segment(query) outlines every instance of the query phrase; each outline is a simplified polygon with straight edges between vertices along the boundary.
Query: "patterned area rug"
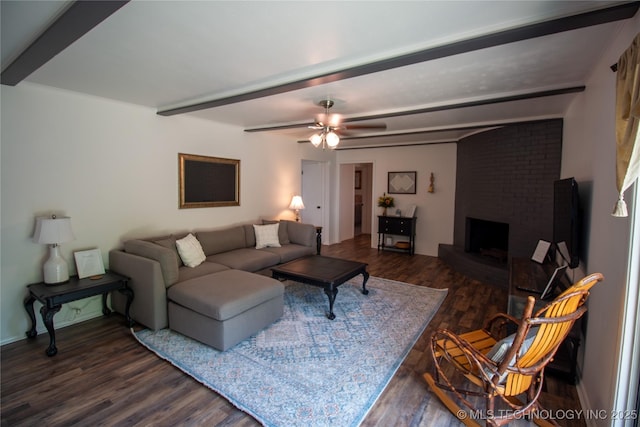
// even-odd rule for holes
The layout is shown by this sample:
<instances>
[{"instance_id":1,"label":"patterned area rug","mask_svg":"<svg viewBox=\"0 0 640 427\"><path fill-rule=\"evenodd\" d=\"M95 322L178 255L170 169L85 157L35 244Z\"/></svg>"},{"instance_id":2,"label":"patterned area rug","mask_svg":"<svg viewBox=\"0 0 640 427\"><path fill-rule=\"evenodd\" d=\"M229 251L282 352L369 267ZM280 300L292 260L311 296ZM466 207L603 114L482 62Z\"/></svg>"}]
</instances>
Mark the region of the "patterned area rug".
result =
<instances>
[{"instance_id":1,"label":"patterned area rug","mask_svg":"<svg viewBox=\"0 0 640 427\"><path fill-rule=\"evenodd\" d=\"M448 291L423 287L372 277L367 282L368 296L361 293L362 276L358 276L340 287L334 307L335 320L327 320L328 300L322 289L290 281L286 283L284 316L268 328L223 353L168 329L157 331L144 330L134 333L138 340L146 347L219 394L266 426L356 426L360 424L446 297Z\"/></svg>"}]
</instances>

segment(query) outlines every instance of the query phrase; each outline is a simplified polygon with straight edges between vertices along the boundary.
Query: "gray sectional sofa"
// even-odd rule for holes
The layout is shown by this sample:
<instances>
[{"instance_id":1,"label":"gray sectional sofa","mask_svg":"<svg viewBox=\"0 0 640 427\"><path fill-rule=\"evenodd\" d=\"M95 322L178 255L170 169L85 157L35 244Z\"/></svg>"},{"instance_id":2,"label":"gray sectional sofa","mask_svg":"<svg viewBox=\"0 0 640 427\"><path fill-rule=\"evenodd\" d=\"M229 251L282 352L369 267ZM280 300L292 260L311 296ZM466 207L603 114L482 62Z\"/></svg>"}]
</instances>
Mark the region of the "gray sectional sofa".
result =
<instances>
[{"instance_id":1,"label":"gray sectional sofa","mask_svg":"<svg viewBox=\"0 0 640 427\"><path fill-rule=\"evenodd\" d=\"M129 277L134 296L130 314L136 322L155 330L167 327L223 351L261 330L282 316L284 285L260 272L273 266L301 257L319 253L319 235L313 225L281 220L277 226L277 244L256 249L256 232L261 231L252 224L237 225L222 229L193 232L204 254L204 261L192 268L183 264L184 253L179 253L176 243L185 236L168 236L124 241L124 248L110 251L109 262L111 270ZM112 294L112 305L117 312L124 313L126 300L117 293Z\"/></svg>"}]
</instances>

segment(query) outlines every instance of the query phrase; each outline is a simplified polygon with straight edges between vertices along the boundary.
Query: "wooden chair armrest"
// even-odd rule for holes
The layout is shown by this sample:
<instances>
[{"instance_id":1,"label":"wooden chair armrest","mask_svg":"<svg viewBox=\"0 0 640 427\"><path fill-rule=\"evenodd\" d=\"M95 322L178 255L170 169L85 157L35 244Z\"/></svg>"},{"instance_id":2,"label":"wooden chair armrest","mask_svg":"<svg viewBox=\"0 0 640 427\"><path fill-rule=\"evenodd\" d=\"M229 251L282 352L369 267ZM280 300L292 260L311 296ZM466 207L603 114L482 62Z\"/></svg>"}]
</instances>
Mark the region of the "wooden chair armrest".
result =
<instances>
[{"instance_id":1,"label":"wooden chair armrest","mask_svg":"<svg viewBox=\"0 0 640 427\"><path fill-rule=\"evenodd\" d=\"M462 365L458 359L462 356L466 359L469 365L479 369L486 367L490 367L495 370L497 368L497 364L485 356L484 354L458 335L446 329L439 329L432 335L432 350L435 360L437 355L444 357L451 362L461 367Z\"/></svg>"},{"instance_id":2,"label":"wooden chair armrest","mask_svg":"<svg viewBox=\"0 0 640 427\"><path fill-rule=\"evenodd\" d=\"M508 314L504 313L497 313L486 321L483 328L485 330L492 336L497 340L498 340L506 336L506 327L510 325L515 326L515 328L520 327L521 320L514 317ZM502 332L500 333L493 333L497 330Z\"/></svg>"}]
</instances>

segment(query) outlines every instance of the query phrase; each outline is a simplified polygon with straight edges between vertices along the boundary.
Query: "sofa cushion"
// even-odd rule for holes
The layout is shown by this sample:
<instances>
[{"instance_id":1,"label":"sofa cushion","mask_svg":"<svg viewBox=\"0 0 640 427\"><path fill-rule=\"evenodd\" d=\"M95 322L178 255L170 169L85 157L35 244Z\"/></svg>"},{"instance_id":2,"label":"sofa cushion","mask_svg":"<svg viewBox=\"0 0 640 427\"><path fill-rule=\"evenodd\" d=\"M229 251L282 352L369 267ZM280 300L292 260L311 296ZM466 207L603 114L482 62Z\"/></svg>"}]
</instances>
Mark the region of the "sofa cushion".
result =
<instances>
[{"instance_id":1,"label":"sofa cushion","mask_svg":"<svg viewBox=\"0 0 640 427\"><path fill-rule=\"evenodd\" d=\"M255 248L260 249L268 247L281 247L279 240L278 233L279 223L273 223L275 224L261 225L253 225L254 230L256 239L256 244Z\"/></svg>"},{"instance_id":2,"label":"sofa cushion","mask_svg":"<svg viewBox=\"0 0 640 427\"><path fill-rule=\"evenodd\" d=\"M265 248L264 250L275 254L280 257L280 263L285 263L298 258L309 255L314 255L317 251L312 247L294 244L288 244L280 247L273 247Z\"/></svg>"},{"instance_id":3,"label":"sofa cushion","mask_svg":"<svg viewBox=\"0 0 640 427\"><path fill-rule=\"evenodd\" d=\"M159 263L162 272L164 283L166 287L173 285L177 281L179 276L178 271L178 261L175 252L152 242L134 239L123 242L124 246L125 252L155 260Z\"/></svg>"},{"instance_id":4,"label":"sofa cushion","mask_svg":"<svg viewBox=\"0 0 640 427\"><path fill-rule=\"evenodd\" d=\"M177 250L185 266L190 267L196 267L202 263L206 258L200 243L193 234L189 233L185 238L176 241Z\"/></svg>"},{"instance_id":5,"label":"sofa cushion","mask_svg":"<svg viewBox=\"0 0 640 427\"><path fill-rule=\"evenodd\" d=\"M284 285L277 280L264 276L237 270L226 270L220 272L199 277L182 282L170 288L167 295L170 300L180 305L188 308L203 315L220 321L224 321L248 310L264 302L282 295L284 291Z\"/></svg>"},{"instance_id":6,"label":"sofa cushion","mask_svg":"<svg viewBox=\"0 0 640 427\"><path fill-rule=\"evenodd\" d=\"M167 248L175 252L178 262L178 266L180 267L184 265L181 259L177 250L176 242L176 238L173 234L164 238L153 240L153 244L154 243Z\"/></svg>"},{"instance_id":7,"label":"sofa cushion","mask_svg":"<svg viewBox=\"0 0 640 427\"><path fill-rule=\"evenodd\" d=\"M255 232L252 224L247 224L243 225L245 233L245 247L247 248L251 248L256 246L256 243Z\"/></svg>"},{"instance_id":8,"label":"sofa cushion","mask_svg":"<svg viewBox=\"0 0 640 427\"><path fill-rule=\"evenodd\" d=\"M278 255L264 250L264 249L257 250L253 248L245 248L217 254L207 257L207 261L222 264L231 268L241 270L252 272L260 270L278 264L280 259Z\"/></svg>"},{"instance_id":9,"label":"sofa cushion","mask_svg":"<svg viewBox=\"0 0 640 427\"><path fill-rule=\"evenodd\" d=\"M183 267L179 268L179 273L178 282L185 281L196 277L219 272L230 268L221 264L205 261L195 268Z\"/></svg>"},{"instance_id":10,"label":"sofa cushion","mask_svg":"<svg viewBox=\"0 0 640 427\"><path fill-rule=\"evenodd\" d=\"M246 247L245 232L243 226L234 226L226 229L196 232L198 233L196 235L202 246L204 252L206 256L212 255Z\"/></svg>"},{"instance_id":11,"label":"sofa cushion","mask_svg":"<svg viewBox=\"0 0 640 427\"><path fill-rule=\"evenodd\" d=\"M308 224L305 224L293 221L284 220L280 222L286 222L288 231L288 235L291 243L294 243L306 246L314 246L316 237L315 229L316 228Z\"/></svg>"}]
</instances>

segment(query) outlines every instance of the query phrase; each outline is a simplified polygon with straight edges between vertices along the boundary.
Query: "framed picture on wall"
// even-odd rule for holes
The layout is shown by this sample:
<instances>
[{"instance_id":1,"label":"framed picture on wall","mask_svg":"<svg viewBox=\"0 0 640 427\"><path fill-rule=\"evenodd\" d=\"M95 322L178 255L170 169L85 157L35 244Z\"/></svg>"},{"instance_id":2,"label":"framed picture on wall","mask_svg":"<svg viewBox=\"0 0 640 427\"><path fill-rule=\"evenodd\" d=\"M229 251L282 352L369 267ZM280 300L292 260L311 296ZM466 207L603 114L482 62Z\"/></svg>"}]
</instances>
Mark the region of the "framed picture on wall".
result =
<instances>
[{"instance_id":1,"label":"framed picture on wall","mask_svg":"<svg viewBox=\"0 0 640 427\"><path fill-rule=\"evenodd\" d=\"M388 172L388 194L416 194L416 171L404 171L400 172Z\"/></svg>"},{"instance_id":2,"label":"framed picture on wall","mask_svg":"<svg viewBox=\"0 0 640 427\"><path fill-rule=\"evenodd\" d=\"M359 171L355 171L355 189L361 189L362 184L361 179L361 171L357 170Z\"/></svg>"},{"instance_id":3,"label":"framed picture on wall","mask_svg":"<svg viewBox=\"0 0 640 427\"><path fill-rule=\"evenodd\" d=\"M179 153L179 209L192 208L226 206L240 206L240 160Z\"/></svg>"}]
</instances>

